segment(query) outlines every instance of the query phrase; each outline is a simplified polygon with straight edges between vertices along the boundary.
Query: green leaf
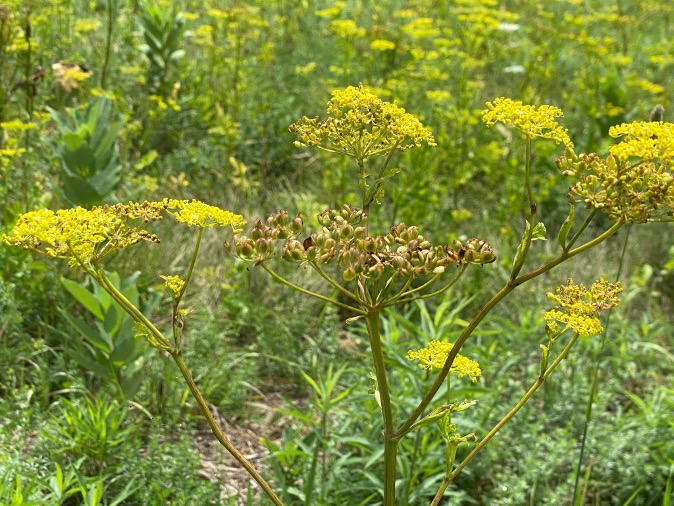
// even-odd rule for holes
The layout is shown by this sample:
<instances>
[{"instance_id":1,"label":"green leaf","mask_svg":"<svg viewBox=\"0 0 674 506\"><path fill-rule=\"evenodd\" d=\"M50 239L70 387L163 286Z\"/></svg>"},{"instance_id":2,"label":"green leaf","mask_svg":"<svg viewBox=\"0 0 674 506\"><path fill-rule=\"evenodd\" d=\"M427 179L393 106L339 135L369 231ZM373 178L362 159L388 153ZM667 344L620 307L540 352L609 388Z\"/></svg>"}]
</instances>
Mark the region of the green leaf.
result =
<instances>
[{"instance_id":1,"label":"green leaf","mask_svg":"<svg viewBox=\"0 0 674 506\"><path fill-rule=\"evenodd\" d=\"M65 175L62 180L62 189L64 198L72 204L87 207L102 203L102 197L95 188L82 178L78 176L73 176Z\"/></svg>"},{"instance_id":2,"label":"green leaf","mask_svg":"<svg viewBox=\"0 0 674 506\"><path fill-rule=\"evenodd\" d=\"M310 385L318 395L319 397L321 394L321 390L315 380L305 373L301 371L301 373L304 378Z\"/></svg>"},{"instance_id":3,"label":"green leaf","mask_svg":"<svg viewBox=\"0 0 674 506\"><path fill-rule=\"evenodd\" d=\"M545 235L547 231L545 225L541 222L540 222L535 225L532 235L532 241L541 240L546 240Z\"/></svg>"},{"instance_id":4,"label":"green leaf","mask_svg":"<svg viewBox=\"0 0 674 506\"><path fill-rule=\"evenodd\" d=\"M142 377L140 373L129 376L121 380L120 384L121 384L122 391L126 399L131 399L135 396L139 389L142 385ZM144 412L150 418L152 417L145 409Z\"/></svg>"},{"instance_id":5,"label":"green leaf","mask_svg":"<svg viewBox=\"0 0 674 506\"><path fill-rule=\"evenodd\" d=\"M109 335L114 337L117 333L122 323L125 313L118 304L114 303L108 307L106 312L105 317L103 324L104 329Z\"/></svg>"},{"instance_id":6,"label":"green leaf","mask_svg":"<svg viewBox=\"0 0 674 506\"><path fill-rule=\"evenodd\" d=\"M79 318L74 317L65 311L59 310L64 319L85 338L87 342L107 355L111 353L113 347L113 343L109 336L104 333L102 334L93 330L92 328Z\"/></svg>"},{"instance_id":7,"label":"green leaf","mask_svg":"<svg viewBox=\"0 0 674 506\"><path fill-rule=\"evenodd\" d=\"M303 412L296 408L292 409L288 408L281 408L277 410L277 412L285 414L297 420L305 422L308 426L315 427L318 425L318 422L314 420L312 416Z\"/></svg>"},{"instance_id":8,"label":"green leaf","mask_svg":"<svg viewBox=\"0 0 674 506\"><path fill-rule=\"evenodd\" d=\"M136 339L131 340L127 339L121 342L117 342L114 350L110 355L110 359L115 367L120 367L126 364L134 357L136 350Z\"/></svg>"},{"instance_id":9,"label":"green leaf","mask_svg":"<svg viewBox=\"0 0 674 506\"><path fill-rule=\"evenodd\" d=\"M125 279L120 285L120 289L122 293L127 299L132 304L137 307L139 306L139 294L138 289L136 285L138 276L141 272L136 272L130 276Z\"/></svg>"},{"instance_id":10,"label":"green leaf","mask_svg":"<svg viewBox=\"0 0 674 506\"><path fill-rule=\"evenodd\" d=\"M97 375L100 379L111 382L114 381L114 377L111 371L107 367L107 366L96 361L84 355L72 350L66 350L66 354L76 361L81 366L87 370L92 372Z\"/></svg>"},{"instance_id":11,"label":"green leaf","mask_svg":"<svg viewBox=\"0 0 674 506\"><path fill-rule=\"evenodd\" d=\"M565 220L560 228L558 235L558 241L562 249L566 251L566 240L571 229L573 225L575 217L575 206L572 204L570 204L569 214Z\"/></svg>"},{"instance_id":12,"label":"green leaf","mask_svg":"<svg viewBox=\"0 0 674 506\"><path fill-rule=\"evenodd\" d=\"M49 107L46 108L55 122L61 134L64 134L72 131L67 117L63 115L57 111Z\"/></svg>"},{"instance_id":13,"label":"green leaf","mask_svg":"<svg viewBox=\"0 0 674 506\"><path fill-rule=\"evenodd\" d=\"M448 416L454 408L454 404L446 404L448 405L443 405L435 409L423 418L412 425L408 431L409 432L421 428L428 426L436 422L439 422L444 417Z\"/></svg>"},{"instance_id":14,"label":"green leaf","mask_svg":"<svg viewBox=\"0 0 674 506\"><path fill-rule=\"evenodd\" d=\"M141 170L147 167L153 163L158 157L158 153L156 150L152 149L141 157L138 163L135 164L134 167L137 170Z\"/></svg>"},{"instance_id":15,"label":"green leaf","mask_svg":"<svg viewBox=\"0 0 674 506\"><path fill-rule=\"evenodd\" d=\"M513 263L514 267L520 268L524 260L524 256L527 246L527 239L529 235L530 225L529 221L526 221L526 225L525 230L520 243L517 250Z\"/></svg>"},{"instance_id":16,"label":"green leaf","mask_svg":"<svg viewBox=\"0 0 674 506\"><path fill-rule=\"evenodd\" d=\"M442 433L446 440L449 440L452 435L456 432L456 425L451 422L451 416L450 412L446 412L437 421L439 427Z\"/></svg>"},{"instance_id":17,"label":"green leaf","mask_svg":"<svg viewBox=\"0 0 674 506\"><path fill-rule=\"evenodd\" d=\"M104 320L103 310L100 303L95 296L95 295L90 292L79 284L71 280L62 277L61 282L68 292L81 304L99 320Z\"/></svg>"},{"instance_id":18,"label":"green leaf","mask_svg":"<svg viewBox=\"0 0 674 506\"><path fill-rule=\"evenodd\" d=\"M76 152L86 147L86 140L79 133L73 132L68 132L62 136L62 141L67 150L72 152Z\"/></svg>"}]
</instances>

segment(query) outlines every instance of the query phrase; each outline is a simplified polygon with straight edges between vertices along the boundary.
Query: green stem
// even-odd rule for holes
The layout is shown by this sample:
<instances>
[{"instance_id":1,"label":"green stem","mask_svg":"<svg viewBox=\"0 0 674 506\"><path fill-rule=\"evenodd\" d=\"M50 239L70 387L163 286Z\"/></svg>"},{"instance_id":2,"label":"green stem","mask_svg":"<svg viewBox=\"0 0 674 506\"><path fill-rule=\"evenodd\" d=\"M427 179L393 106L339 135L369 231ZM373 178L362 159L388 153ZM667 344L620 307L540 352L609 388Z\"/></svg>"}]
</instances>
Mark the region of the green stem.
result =
<instances>
[{"instance_id":1,"label":"green stem","mask_svg":"<svg viewBox=\"0 0 674 506\"><path fill-rule=\"evenodd\" d=\"M456 356L462 346L478 325L491 310L495 306L512 291L516 288L516 285L508 283L500 290L481 308L461 334L450 351L443 367L435 381L415 410L410 415L404 423L397 431L397 433L405 433L419 417L424 410L432 400L439 389L443 384Z\"/></svg>"},{"instance_id":2,"label":"green stem","mask_svg":"<svg viewBox=\"0 0 674 506\"><path fill-rule=\"evenodd\" d=\"M609 312L603 334L599 350L593 357L595 364L592 381L585 412L585 417L579 455L576 470L573 499L571 504L576 505L583 495L579 496L578 490L580 477L586 445L588 429L591 421L594 398L598 379L599 367L599 358L603 351L610 322L611 312ZM628 227L618 270L616 277L617 282L620 278L626 253L631 227Z\"/></svg>"},{"instance_id":3,"label":"green stem","mask_svg":"<svg viewBox=\"0 0 674 506\"><path fill-rule=\"evenodd\" d=\"M384 463L385 467L384 476L384 506L395 506L395 494L396 472L396 463L398 443L398 439L389 438L385 438L384 446Z\"/></svg>"},{"instance_id":4,"label":"green stem","mask_svg":"<svg viewBox=\"0 0 674 506\"><path fill-rule=\"evenodd\" d=\"M163 336L145 316L111 283L100 266L95 265L93 270L80 262L87 272L94 277L110 295L134 320L142 323L160 343L165 344L166 350L170 353L184 377L192 394L196 400L209 426L218 440L227 450L246 470L262 488L275 505L283 506L283 504L260 474L250 463L227 439L218 425L211 411L193 379L183 360L181 351L175 348L171 348L169 344Z\"/></svg>"},{"instance_id":5,"label":"green stem","mask_svg":"<svg viewBox=\"0 0 674 506\"><path fill-rule=\"evenodd\" d=\"M181 372L192 394L196 400L205 418L207 423L215 436L225 449L236 459L261 487L275 506L283 506L282 502L276 495L268 484L257 470L232 444L224 434L220 428L203 396L198 388L185 364L180 350L174 350L171 354L174 360Z\"/></svg>"},{"instance_id":6,"label":"green stem","mask_svg":"<svg viewBox=\"0 0 674 506\"><path fill-rule=\"evenodd\" d=\"M384 303L387 306L398 304L401 299L410 295L414 293L422 290L434 283L442 274L436 274L427 281L421 285L413 289L407 290L409 283L406 283L402 288L400 292L394 296L386 300ZM411 282L412 278L411 276L407 279Z\"/></svg>"},{"instance_id":7,"label":"green stem","mask_svg":"<svg viewBox=\"0 0 674 506\"><path fill-rule=\"evenodd\" d=\"M536 205L533 196L533 192L531 186L531 139L527 134L525 144L525 184L527 195L529 201L530 207L532 214L534 214L536 210ZM532 222L532 226L534 225Z\"/></svg>"},{"instance_id":8,"label":"green stem","mask_svg":"<svg viewBox=\"0 0 674 506\"><path fill-rule=\"evenodd\" d=\"M432 505L438 505L443 494L449 484L473 459L477 454L494 436L525 404L538 389L557 366L567 355L579 337L575 332L572 338L552 364L548 367L543 375L539 375L536 381L520 400L492 429L451 473L445 477L433 501Z\"/></svg>"},{"instance_id":9,"label":"green stem","mask_svg":"<svg viewBox=\"0 0 674 506\"><path fill-rule=\"evenodd\" d=\"M299 292L331 303L362 315L366 315L367 314L365 310L351 306L314 292L312 292L292 283L279 275L271 269L263 262L259 264L275 279L279 282Z\"/></svg>"},{"instance_id":10,"label":"green stem","mask_svg":"<svg viewBox=\"0 0 674 506\"><path fill-rule=\"evenodd\" d=\"M318 263L314 262L310 262L310 264L315 271L329 283L339 291L346 296L359 303L362 302L357 296L348 290L338 283L333 279L322 269Z\"/></svg>"},{"instance_id":11,"label":"green stem","mask_svg":"<svg viewBox=\"0 0 674 506\"><path fill-rule=\"evenodd\" d=\"M112 41L112 36L114 25L114 9L113 4L114 0L107 0L107 26L105 48L104 58L101 73L101 88L105 90L107 73L111 51Z\"/></svg>"},{"instance_id":12,"label":"green stem","mask_svg":"<svg viewBox=\"0 0 674 506\"><path fill-rule=\"evenodd\" d=\"M197 237L195 246L190 263L184 282L183 286L175 301L174 306L176 310L184 294L193 272L195 265L203 234L203 227L198 227Z\"/></svg>"},{"instance_id":13,"label":"green stem","mask_svg":"<svg viewBox=\"0 0 674 506\"><path fill-rule=\"evenodd\" d=\"M395 506L396 459L398 440L394 438L394 427L392 409L387 376L379 326L380 314L378 308L367 313L366 320L374 365L384 425L384 506Z\"/></svg>"},{"instance_id":14,"label":"green stem","mask_svg":"<svg viewBox=\"0 0 674 506\"><path fill-rule=\"evenodd\" d=\"M456 277L444 286L438 290L425 294L413 297L404 298L393 300L392 298L385 302L384 307L387 307L393 304L400 304L410 302L416 300L426 299L434 297L443 293L452 287L460 278L468 267L468 264L464 264ZM405 296L410 293L411 293L417 290L415 289L403 294ZM428 283L419 288L426 287L429 283ZM392 299L393 303L389 303ZM434 277L431 281L432 281L436 278Z\"/></svg>"},{"instance_id":15,"label":"green stem","mask_svg":"<svg viewBox=\"0 0 674 506\"><path fill-rule=\"evenodd\" d=\"M163 335L145 315L120 292L109 280L100 266L94 264L94 270L88 269L87 272L94 277L115 301L136 321L142 324L152 335L158 346L166 351L171 351L173 348Z\"/></svg>"},{"instance_id":16,"label":"green stem","mask_svg":"<svg viewBox=\"0 0 674 506\"><path fill-rule=\"evenodd\" d=\"M596 215L598 211L595 207L590 214L581 226L572 237L568 242L565 249L567 250L571 248L576 241L587 227L591 221Z\"/></svg>"},{"instance_id":17,"label":"green stem","mask_svg":"<svg viewBox=\"0 0 674 506\"><path fill-rule=\"evenodd\" d=\"M551 269L564 261L597 245L607 239L618 231L625 223L624 218L620 218L606 231L594 239L578 247L567 252L562 252L559 256L547 263L537 269L533 270L526 274L521 276L514 280L514 284L519 285Z\"/></svg>"},{"instance_id":18,"label":"green stem","mask_svg":"<svg viewBox=\"0 0 674 506\"><path fill-rule=\"evenodd\" d=\"M534 200L531 185L531 138L527 135L525 145L525 185L530 208L529 228L525 237L523 237L524 246L521 255L516 256L517 262L513 267L510 278L511 282L515 279L521 270L525 261L532 242L533 235L536 224L537 206Z\"/></svg>"}]
</instances>

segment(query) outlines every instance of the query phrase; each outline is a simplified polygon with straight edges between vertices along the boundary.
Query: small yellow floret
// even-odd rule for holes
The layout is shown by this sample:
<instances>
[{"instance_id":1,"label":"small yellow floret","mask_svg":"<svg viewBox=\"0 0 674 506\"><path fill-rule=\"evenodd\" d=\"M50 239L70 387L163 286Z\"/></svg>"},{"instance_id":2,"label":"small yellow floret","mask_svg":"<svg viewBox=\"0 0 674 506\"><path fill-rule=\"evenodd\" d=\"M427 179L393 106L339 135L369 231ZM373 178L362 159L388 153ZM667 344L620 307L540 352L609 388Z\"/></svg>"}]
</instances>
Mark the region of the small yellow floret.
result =
<instances>
[{"instance_id":1,"label":"small yellow floret","mask_svg":"<svg viewBox=\"0 0 674 506\"><path fill-rule=\"evenodd\" d=\"M159 276L165 280L165 285L171 297L175 299L178 295L179 296L186 282L178 276Z\"/></svg>"}]
</instances>

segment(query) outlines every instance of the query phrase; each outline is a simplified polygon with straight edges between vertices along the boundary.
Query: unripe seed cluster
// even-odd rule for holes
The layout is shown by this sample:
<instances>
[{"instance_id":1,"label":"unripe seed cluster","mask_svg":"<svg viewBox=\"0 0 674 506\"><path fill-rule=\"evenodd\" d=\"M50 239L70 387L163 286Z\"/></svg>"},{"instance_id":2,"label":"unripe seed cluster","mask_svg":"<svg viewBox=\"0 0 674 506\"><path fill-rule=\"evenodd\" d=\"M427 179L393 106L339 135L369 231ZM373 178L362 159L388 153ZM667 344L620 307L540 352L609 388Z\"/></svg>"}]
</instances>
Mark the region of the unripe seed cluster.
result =
<instances>
[{"instance_id":1,"label":"unripe seed cluster","mask_svg":"<svg viewBox=\"0 0 674 506\"><path fill-rule=\"evenodd\" d=\"M627 161L610 155L604 160L594 153L577 156L570 148L557 161L557 166L565 176L578 178L577 182L570 187L569 198L575 202L584 202L587 208L594 208L606 213L614 220L622 218L628 223L645 223L649 221L671 221L674 214L674 175L670 167L663 163Z\"/></svg>"},{"instance_id":2,"label":"unripe seed cluster","mask_svg":"<svg viewBox=\"0 0 674 506\"><path fill-rule=\"evenodd\" d=\"M281 257L288 262L305 262L324 265L334 262L341 271L343 279L348 282L358 278L376 279L394 276L414 278L444 272L448 265L483 264L494 262L496 258L486 241L471 239L463 243L456 241L450 245L434 246L420 234L416 226L406 226L403 222L391 228L390 232L382 236L368 236L363 211L345 204L340 210L327 210L316 217L322 229L301 240L302 224L301 214L291 220L285 210L270 216L264 223L261 219L255 222L248 236L238 235L235 240L237 254L245 259L261 262L275 254L275 242L283 241L279 248Z\"/></svg>"}]
</instances>

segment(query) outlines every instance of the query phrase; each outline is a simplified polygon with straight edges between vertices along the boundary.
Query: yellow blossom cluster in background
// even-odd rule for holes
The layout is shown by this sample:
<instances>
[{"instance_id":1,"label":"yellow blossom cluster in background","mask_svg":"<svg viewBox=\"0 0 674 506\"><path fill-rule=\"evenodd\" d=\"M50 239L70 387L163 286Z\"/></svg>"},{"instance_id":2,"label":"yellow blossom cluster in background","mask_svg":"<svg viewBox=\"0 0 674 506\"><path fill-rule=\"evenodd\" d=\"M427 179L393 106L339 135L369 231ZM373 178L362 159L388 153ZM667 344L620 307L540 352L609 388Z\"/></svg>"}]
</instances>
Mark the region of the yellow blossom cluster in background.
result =
<instances>
[{"instance_id":1,"label":"yellow blossom cluster in background","mask_svg":"<svg viewBox=\"0 0 674 506\"><path fill-rule=\"evenodd\" d=\"M537 137L555 140L557 144L563 143L568 147L574 148L568 134L568 130L555 121L555 118L564 116L562 111L556 107L548 105L542 105L538 107L524 104L520 101L515 101L509 98L500 97L486 103L487 109L483 111L483 120L487 126L491 127L497 122L516 128L530 138Z\"/></svg>"},{"instance_id":2,"label":"yellow blossom cluster in background","mask_svg":"<svg viewBox=\"0 0 674 506\"><path fill-rule=\"evenodd\" d=\"M559 286L553 294L548 292L547 297L557 304L557 308L545 313L545 319L551 332L556 334L568 328L579 335L588 336L599 335L603 330L598 316L602 311L617 306L620 301L618 294L622 292L622 287L620 283L611 283L601 278L596 281L591 285L589 290L582 284L577 285L569 278L566 285ZM563 324L563 328L560 329L559 323Z\"/></svg>"},{"instance_id":3,"label":"yellow blossom cluster in background","mask_svg":"<svg viewBox=\"0 0 674 506\"><path fill-rule=\"evenodd\" d=\"M433 340L427 343L427 347L415 351L409 350L406 357L409 360L420 360L419 368L429 370L435 368L442 369L449 353L453 347L453 343L443 341ZM477 362L457 353L449 372L456 372L459 378L468 375L474 384L481 375L481 369Z\"/></svg>"}]
</instances>

